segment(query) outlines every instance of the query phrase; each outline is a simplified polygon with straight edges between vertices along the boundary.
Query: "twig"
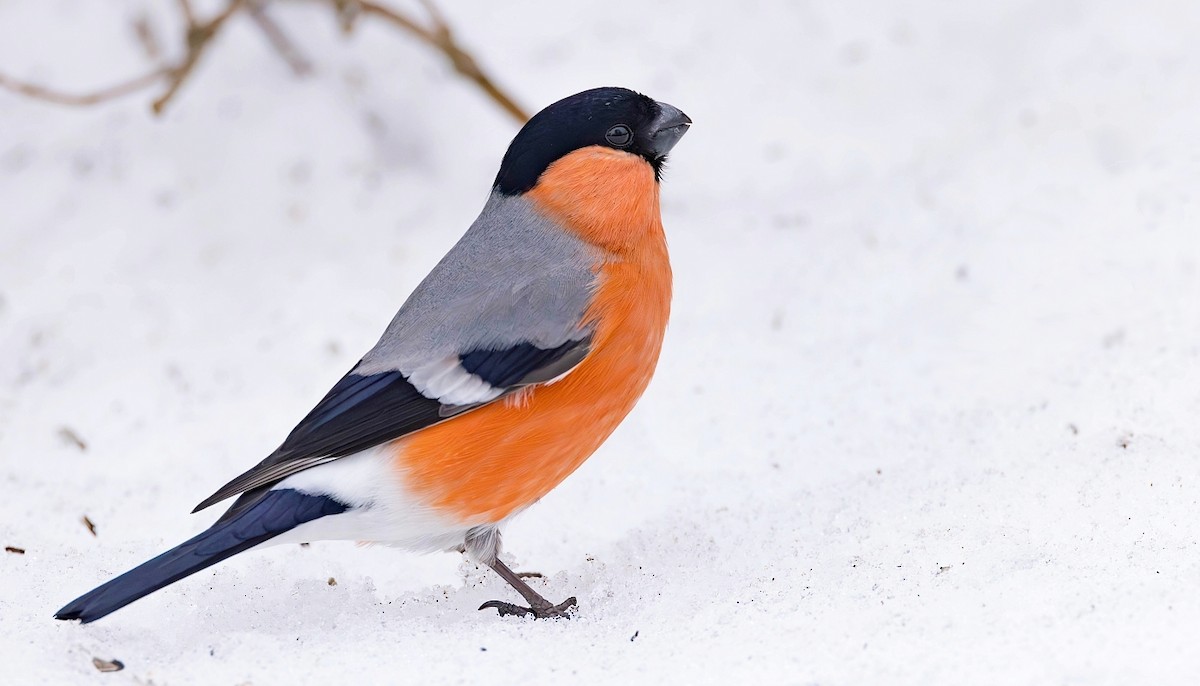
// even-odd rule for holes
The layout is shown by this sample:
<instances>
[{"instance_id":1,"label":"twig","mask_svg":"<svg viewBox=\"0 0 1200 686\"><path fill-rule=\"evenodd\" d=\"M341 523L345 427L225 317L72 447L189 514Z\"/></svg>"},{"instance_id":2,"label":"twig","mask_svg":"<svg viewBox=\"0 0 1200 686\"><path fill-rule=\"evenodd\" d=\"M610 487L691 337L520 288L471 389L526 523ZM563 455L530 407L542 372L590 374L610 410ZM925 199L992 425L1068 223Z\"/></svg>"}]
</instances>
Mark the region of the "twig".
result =
<instances>
[{"instance_id":1,"label":"twig","mask_svg":"<svg viewBox=\"0 0 1200 686\"><path fill-rule=\"evenodd\" d=\"M166 105L174 96L194 68L200 56L224 23L245 4L246 0L230 0L225 9L208 22L196 23L188 0L179 0L181 10L188 22L186 30L186 52L182 62L173 66L162 66L148 73L103 89L89 93L79 94L66 93L0 74L0 86L33 98L64 105L83 106L96 104L134 93L150 86L165 77L168 81L167 90L151 104L155 114L161 114Z\"/></svg>"},{"instance_id":2,"label":"twig","mask_svg":"<svg viewBox=\"0 0 1200 686\"><path fill-rule=\"evenodd\" d=\"M459 74L475 83L517 121L523 124L530 116L484 72L472 55L457 43L449 26L430 0L421 0L433 24L432 28L425 28L410 18L393 9L369 0L332 0L336 9L343 18L344 26L351 26L354 16L345 17L351 5L364 14L380 17L442 52Z\"/></svg>"},{"instance_id":3,"label":"twig","mask_svg":"<svg viewBox=\"0 0 1200 686\"><path fill-rule=\"evenodd\" d=\"M199 59L212 40L228 19L246 4L246 0L230 0L224 10L206 23L198 23L190 17L186 35L187 52L182 63L169 72L169 83L166 91L151 104L155 114L161 114L170 100L174 97L184 82L192 72ZM184 8L185 15L190 14L190 6L187 0L180 0L181 7Z\"/></svg>"},{"instance_id":4,"label":"twig","mask_svg":"<svg viewBox=\"0 0 1200 686\"><path fill-rule=\"evenodd\" d=\"M82 94L68 93L17 79L0 73L0 87L36 99L69 106L89 106L138 92L165 79L167 88L152 103L153 112L160 115L177 94L216 35L234 14L245 8L274 47L298 76L311 72L311 64L265 10L266 0L229 0L223 10L206 22L198 20L189 0L176 0L186 23L184 56L176 63L160 66L147 73L102 89ZM373 0L325 0L333 6L342 29L350 33L359 15L370 15L383 19L445 55L457 73L474 83L519 123L524 123L530 116L486 73L473 56L457 42L445 18L432 0L419 0L427 13L431 25L427 27L396 10ZM148 24L144 22L134 25L147 54L153 55L157 48Z\"/></svg>"},{"instance_id":5,"label":"twig","mask_svg":"<svg viewBox=\"0 0 1200 686\"><path fill-rule=\"evenodd\" d=\"M196 24L196 18L193 10L191 6L190 0L178 0L178 4L188 26L192 26Z\"/></svg>"},{"instance_id":6,"label":"twig","mask_svg":"<svg viewBox=\"0 0 1200 686\"><path fill-rule=\"evenodd\" d=\"M67 93L42 86L21 81L0 73L0 86L28 97L68 106L89 106L140 91L157 82L170 71L170 67L162 67L141 76L92 92L79 94Z\"/></svg>"},{"instance_id":7,"label":"twig","mask_svg":"<svg viewBox=\"0 0 1200 686\"><path fill-rule=\"evenodd\" d=\"M161 55L161 47L157 36L147 16L142 14L133 23L133 28L139 44L142 48L147 58L153 61L157 61Z\"/></svg>"},{"instance_id":8,"label":"twig","mask_svg":"<svg viewBox=\"0 0 1200 686\"><path fill-rule=\"evenodd\" d=\"M267 13L264 0L252 0L247 8L251 18L264 34L272 46L296 76L306 76L312 72L311 62L307 59L289 38L276 21Z\"/></svg>"}]
</instances>

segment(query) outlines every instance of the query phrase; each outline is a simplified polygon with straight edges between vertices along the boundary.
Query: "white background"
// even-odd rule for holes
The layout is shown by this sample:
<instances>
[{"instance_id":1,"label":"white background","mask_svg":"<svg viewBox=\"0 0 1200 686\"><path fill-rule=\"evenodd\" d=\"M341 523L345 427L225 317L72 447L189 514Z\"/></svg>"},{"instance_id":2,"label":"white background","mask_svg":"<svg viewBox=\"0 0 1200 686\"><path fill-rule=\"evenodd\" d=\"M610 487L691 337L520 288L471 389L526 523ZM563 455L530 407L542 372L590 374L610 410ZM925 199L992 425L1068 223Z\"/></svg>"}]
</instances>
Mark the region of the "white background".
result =
<instances>
[{"instance_id":1,"label":"white background","mask_svg":"<svg viewBox=\"0 0 1200 686\"><path fill-rule=\"evenodd\" d=\"M188 516L194 503L265 455L375 339L409 291L476 216L515 125L433 53L380 24L344 41L324 7L286 4L274 14L318 66L313 79L295 80L246 18L233 21L161 120L148 114L152 91L89 110L58 108L0 92L0 543L28 550L0 556L0 680L9 683L265 684L322 683L585 683L1006 684L1193 683L1200 666L1200 230L1196 206L1200 177L1200 6L1193 2L815 3L455 2L445 8L462 39L531 110L593 85L626 85L683 108L696 123L676 150L662 192L677 281L674 316L657 378L637 410L594 458L511 527L506 540L519 568L548 574L539 589L554 600L577 594L582 610L569 623L503 619L474 608L511 590L452 554L425 557L344 543L281 547L234 558L86 627L50 619L64 602L208 526L217 511ZM0 70L70 90L88 90L147 69L129 26L145 5L160 34L180 30L172 2L0 2ZM91 657L122 659L124 672L98 675ZM61 437L66 426L85 441L85 451Z\"/></svg>"}]
</instances>

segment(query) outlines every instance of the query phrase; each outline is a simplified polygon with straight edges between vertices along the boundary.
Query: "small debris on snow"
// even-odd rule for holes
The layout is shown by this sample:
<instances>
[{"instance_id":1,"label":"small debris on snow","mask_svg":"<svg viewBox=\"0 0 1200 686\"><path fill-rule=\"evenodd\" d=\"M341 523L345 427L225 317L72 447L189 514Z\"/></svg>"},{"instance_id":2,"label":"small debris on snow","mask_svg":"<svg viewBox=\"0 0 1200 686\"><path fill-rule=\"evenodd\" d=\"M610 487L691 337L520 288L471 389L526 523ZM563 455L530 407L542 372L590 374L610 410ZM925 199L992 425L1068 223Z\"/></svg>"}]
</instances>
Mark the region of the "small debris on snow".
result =
<instances>
[{"instance_id":1,"label":"small debris on snow","mask_svg":"<svg viewBox=\"0 0 1200 686\"><path fill-rule=\"evenodd\" d=\"M62 426L58 431L58 436L66 443L75 446L81 451L87 451L87 445L75 430L67 426Z\"/></svg>"},{"instance_id":2,"label":"small debris on snow","mask_svg":"<svg viewBox=\"0 0 1200 686\"><path fill-rule=\"evenodd\" d=\"M115 672L123 670L125 666L120 660L105 660L94 656L92 663L97 670L101 672Z\"/></svg>"},{"instance_id":3,"label":"small debris on snow","mask_svg":"<svg viewBox=\"0 0 1200 686\"><path fill-rule=\"evenodd\" d=\"M23 548L14 546L5 546L5 550L7 553L11 553L20 555L24 555L27 551Z\"/></svg>"},{"instance_id":4,"label":"small debris on snow","mask_svg":"<svg viewBox=\"0 0 1200 686\"><path fill-rule=\"evenodd\" d=\"M95 537L97 536L96 527L93 521L85 514L81 519L82 522L91 534Z\"/></svg>"}]
</instances>

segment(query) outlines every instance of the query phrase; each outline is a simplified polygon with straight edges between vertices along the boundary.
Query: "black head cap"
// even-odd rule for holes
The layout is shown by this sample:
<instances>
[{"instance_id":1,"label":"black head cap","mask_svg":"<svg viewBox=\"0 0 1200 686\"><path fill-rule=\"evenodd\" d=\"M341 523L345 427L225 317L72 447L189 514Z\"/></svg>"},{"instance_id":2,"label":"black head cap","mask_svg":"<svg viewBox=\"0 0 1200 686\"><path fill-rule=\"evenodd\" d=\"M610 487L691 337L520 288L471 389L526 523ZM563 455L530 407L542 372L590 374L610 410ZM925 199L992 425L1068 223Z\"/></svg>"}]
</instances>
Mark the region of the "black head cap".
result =
<instances>
[{"instance_id":1,"label":"black head cap","mask_svg":"<svg viewBox=\"0 0 1200 686\"><path fill-rule=\"evenodd\" d=\"M495 190L506 195L518 195L533 188L541 174L554 162L577 149L597 145L621 150L642 156L652 165L658 178L667 154L691 124L691 120L677 108L624 88L606 87L585 91L559 101L545 108L529 120L513 140L504 157L494 185Z\"/></svg>"}]
</instances>

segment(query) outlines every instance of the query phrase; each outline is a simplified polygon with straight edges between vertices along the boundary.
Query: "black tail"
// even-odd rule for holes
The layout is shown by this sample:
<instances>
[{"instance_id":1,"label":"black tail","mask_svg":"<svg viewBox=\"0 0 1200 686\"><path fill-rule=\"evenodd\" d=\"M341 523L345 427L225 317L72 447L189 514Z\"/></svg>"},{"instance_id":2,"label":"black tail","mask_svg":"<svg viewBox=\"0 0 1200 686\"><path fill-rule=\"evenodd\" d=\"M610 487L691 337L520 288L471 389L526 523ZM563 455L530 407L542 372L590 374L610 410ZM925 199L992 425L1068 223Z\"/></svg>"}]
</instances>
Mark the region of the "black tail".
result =
<instances>
[{"instance_id":1,"label":"black tail","mask_svg":"<svg viewBox=\"0 0 1200 686\"><path fill-rule=\"evenodd\" d=\"M55 614L55 619L66 620L80 619L84 623L95 621L148 594L266 541L299 525L319 518L344 512L348 506L330 497L303 493L288 489L266 491L258 501L231 519L219 521L201 534L87 593L68 604Z\"/></svg>"}]
</instances>

